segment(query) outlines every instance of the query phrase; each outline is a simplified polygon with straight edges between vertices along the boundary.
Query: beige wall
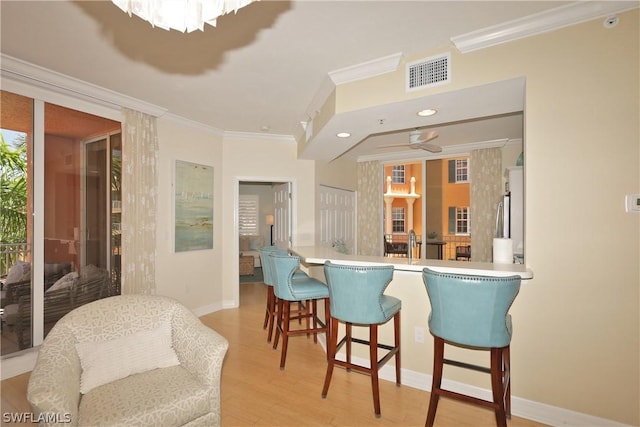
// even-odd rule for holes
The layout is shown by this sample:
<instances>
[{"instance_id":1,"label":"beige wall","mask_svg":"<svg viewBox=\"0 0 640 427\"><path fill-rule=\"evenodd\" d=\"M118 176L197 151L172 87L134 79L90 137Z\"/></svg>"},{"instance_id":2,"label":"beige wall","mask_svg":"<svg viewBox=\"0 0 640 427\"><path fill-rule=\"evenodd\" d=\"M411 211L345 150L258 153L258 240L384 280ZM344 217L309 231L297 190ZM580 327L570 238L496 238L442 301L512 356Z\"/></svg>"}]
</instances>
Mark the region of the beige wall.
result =
<instances>
[{"instance_id":1,"label":"beige wall","mask_svg":"<svg viewBox=\"0 0 640 427\"><path fill-rule=\"evenodd\" d=\"M624 195L640 191L639 93L639 16L636 10L620 15L620 25L608 30L597 20L530 38L466 54L452 50L452 84L432 89L435 93L522 76L526 78L525 129L525 225L527 262L536 277L524 285L512 311L515 331L512 346L514 396L633 425L640 424L639 359L640 216L624 213ZM427 91L406 95L398 81L400 72L338 87L336 100L337 110L344 111L398 100L408 96L425 96ZM405 60L421 58L439 52L427 52Z\"/></svg>"},{"instance_id":2,"label":"beige wall","mask_svg":"<svg viewBox=\"0 0 640 427\"><path fill-rule=\"evenodd\" d=\"M223 226L222 213L222 135L206 129L183 124L169 118L159 118L158 123L159 153L158 179L156 270L156 292L179 300L190 308L203 312L218 310L222 308L223 290L221 286L222 255L225 247L221 230ZM175 160L179 160L209 165L214 167L214 249L209 250L175 253L173 249L173 171Z\"/></svg>"},{"instance_id":3,"label":"beige wall","mask_svg":"<svg viewBox=\"0 0 640 427\"><path fill-rule=\"evenodd\" d=\"M237 198L240 181L259 180L268 180L276 182L292 182L293 204L292 212L294 244L307 245L314 243L315 221L315 170L313 161L297 160L297 148L294 141L266 140L225 137L222 153L223 162L220 195L222 203L220 213L221 221L219 229L224 248L220 254L222 266L216 273L215 278L222 284L223 298L223 305L227 307L238 306L238 245L236 216Z\"/></svg>"}]
</instances>

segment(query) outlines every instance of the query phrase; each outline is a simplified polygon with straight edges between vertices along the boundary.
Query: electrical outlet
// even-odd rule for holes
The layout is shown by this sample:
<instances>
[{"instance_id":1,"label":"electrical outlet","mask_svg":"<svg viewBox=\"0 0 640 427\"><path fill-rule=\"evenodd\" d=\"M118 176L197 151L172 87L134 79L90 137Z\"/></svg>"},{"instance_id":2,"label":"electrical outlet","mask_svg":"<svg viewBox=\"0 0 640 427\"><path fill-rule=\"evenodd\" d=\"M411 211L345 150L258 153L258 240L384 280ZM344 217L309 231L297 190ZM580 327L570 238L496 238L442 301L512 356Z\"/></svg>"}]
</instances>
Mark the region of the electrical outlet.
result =
<instances>
[{"instance_id":1,"label":"electrical outlet","mask_svg":"<svg viewBox=\"0 0 640 427\"><path fill-rule=\"evenodd\" d=\"M414 338L415 342L420 343L424 343L425 337L425 329L424 327L416 326L414 329Z\"/></svg>"}]
</instances>

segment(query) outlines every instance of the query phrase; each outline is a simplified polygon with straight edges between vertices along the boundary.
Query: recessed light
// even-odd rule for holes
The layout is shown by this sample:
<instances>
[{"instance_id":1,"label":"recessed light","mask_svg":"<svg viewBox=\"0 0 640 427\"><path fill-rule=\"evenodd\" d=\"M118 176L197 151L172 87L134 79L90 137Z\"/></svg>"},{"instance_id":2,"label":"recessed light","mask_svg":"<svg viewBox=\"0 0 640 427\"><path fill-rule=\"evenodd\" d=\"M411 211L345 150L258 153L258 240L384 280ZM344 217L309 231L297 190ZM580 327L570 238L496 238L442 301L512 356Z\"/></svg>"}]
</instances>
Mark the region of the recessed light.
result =
<instances>
[{"instance_id":1,"label":"recessed light","mask_svg":"<svg viewBox=\"0 0 640 427\"><path fill-rule=\"evenodd\" d=\"M433 109L423 109L425 110L418 111L417 114L418 116L425 117L435 115L437 112L437 110Z\"/></svg>"},{"instance_id":2,"label":"recessed light","mask_svg":"<svg viewBox=\"0 0 640 427\"><path fill-rule=\"evenodd\" d=\"M351 136L351 134L347 132L341 132L337 134L337 137L342 138L347 138Z\"/></svg>"}]
</instances>

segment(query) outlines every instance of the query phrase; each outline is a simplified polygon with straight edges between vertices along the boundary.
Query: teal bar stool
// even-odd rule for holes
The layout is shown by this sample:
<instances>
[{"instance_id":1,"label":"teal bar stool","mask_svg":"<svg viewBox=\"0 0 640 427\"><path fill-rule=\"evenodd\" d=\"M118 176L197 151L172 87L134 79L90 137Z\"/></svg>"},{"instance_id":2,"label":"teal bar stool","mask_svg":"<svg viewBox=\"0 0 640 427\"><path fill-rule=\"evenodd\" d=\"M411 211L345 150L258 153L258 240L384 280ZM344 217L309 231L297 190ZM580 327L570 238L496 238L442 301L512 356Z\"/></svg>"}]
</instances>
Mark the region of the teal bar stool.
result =
<instances>
[{"instance_id":1,"label":"teal bar stool","mask_svg":"<svg viewBox=\"0 0 640 427\"><path fill-rule=\"evenodd\" d=\"M300 257L274 252L269 253L272 277L274 281L274 292L278 303L276 333L274 340L273 349L277 348L279 338L282 334L283 342L281 353L280 369L283 370L285 366L289 336L308 335L313 334L316 342L318 333L324 333L328 335L330 313L329 300L329 292L326 284L305 274L304 276L296 275L300 265ZM303 302L309 301L305 309L300 311L298 315L291 314L291 303ZM317 305L317 300L324 300L325 316L324 322L318 318ZM299 320L303 318L306 320L306 326L291 329L291 320Z\"/></svg>"},{"instance_id":2,"label":"teal bar stool","mask_svg":"<svg viewBox=\"0 0 640 427\"><path fill-rule=\"evenodd\" d=\"M374 409L377 418L381 415L378 376L378 370L395 355L395 367L396 385L401 385L400 326L401 301L394 297L383 294L392 279L394 269L392 265L364 266L340 265L328 261L323 265L329 291L331 318L331 325L329 329L328 352L328 365L321 397L326 398L330 384L333 370L336 365L370 375L372 385ZM352 343L363 344L369 347L370 367L364 367L351 362L351 349ZM392 317L394 325L394 346L378 343L378 326L387 323ZM369 327L369 341L352 337L352 325ZM339 322L345 323L345 335L338 343L338 328ZM338 352L346 343L346 360L342 361L336 358ZM384 350L384 356L378 360L378 349Z\"/></svg>"},{"instance_id":3,"label":"teal bar stool","mask_svg":"<svg viewBox=\"0 0 640 427\"><path fill-rule=\"evenodd\" d=\"M276 246L266 246L259 249L259 253L263 274L263 280L267 288L267 298L264 322L263 323L263 329L268 329L268 342L271 342L275 317L276 315L276 299L273 286L274 284L272 276L270 259L268 258L269 254L279 250Z\"/></svg>"},{"instance_id":4,"label":"teal bar stool","mask_svg":"<svg viewBox=\"0 0 640 427\"><path fill-rule=\"evenodd\" d=\"M434 338L434 362L431 394L426 422L426 426L433 426L440 396L475 404L493 409L498 427L506 427L506 419L511 417L510 364L510 344L512 333L511 317L508 312L520 289L521 280L520 276L496 277L443 273L424 268L423 279L432 308L428 323L430 331ZM493 401L489 401L440 388L444 364L491 374L491 380ZM490 352L490 368L470 364L444 358L444 343L457 346Z\"/></svg>"},{"instance_id":5,"label":"teal bar stool","mask_svg":"<svg viewBox=\"0 0 640 427\"><path fill-rule=\"evenodd\" d=\"M259 253L263 274L263 280L267 288L267 299L263 329L268 329L268 337L267 341L271 343L277 312L277 299L274 292L274 282L271 263L268 257L270 253L277 253L283 255L287 255L287 252L280 249L276 246L266 246L259 249ZM294 274L295 279L305 278L309 275L298 269ZM295 313L299 314L306 309L306 308L303 302L299 302L298 309Z\"/></svg>"}]
</instances>

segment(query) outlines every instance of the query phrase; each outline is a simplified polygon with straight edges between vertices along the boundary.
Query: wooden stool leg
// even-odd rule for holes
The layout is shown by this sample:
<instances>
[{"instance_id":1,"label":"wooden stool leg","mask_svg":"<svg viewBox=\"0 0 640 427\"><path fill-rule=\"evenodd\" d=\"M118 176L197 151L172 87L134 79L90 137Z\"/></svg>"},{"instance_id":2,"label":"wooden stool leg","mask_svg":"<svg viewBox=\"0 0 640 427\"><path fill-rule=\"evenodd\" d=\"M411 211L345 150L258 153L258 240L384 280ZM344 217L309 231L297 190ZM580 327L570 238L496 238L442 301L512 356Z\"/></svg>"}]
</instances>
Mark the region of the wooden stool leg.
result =
<instances>
[{"instance_id":1,"label":"wooden stool leg","mask_svg":"<svg viewBox=\"0 0 640 427\"><path fill-rule=\"evenodd\" d=\"M317 299L316 301L315 299L311 301L312 307L312 314L311 312L312 318L312 322L313 328L314 330L318 328L317 307ZM313 335L314 343L317 343L317 332L314 332ZM307 328L309 327L308 325Z\"/></svg>"},{"instance_id":2,"label":"wooden stool leg","mask_svg":"<svg viewBox=\"0 0 640 427\"><path fill-rule=\"evenodd\" d=\"M282 317L284 302L283 300L278 300L277 303L278 309L277 307L276 319L275 332L275 336L273 344L273 349L277 349L278 344L280 335L281 334L283 317Z\"/></svg>"},{"instance_id":3,"label":"wooden stool leg","mask_svg":"<svg viewBox=\"0 0 640 427\"><path fill-rule=\"evenodd\" d=\"M511 419L511 392L510 369L510 346L503 349L503 382L505 390L505 397L504 395L505 403L505 410L507 419Z\"/></svg>"},{"instance_id":4,"label":"wooden stool leg","mask_svg":"<svg viewBox=\"0 0 640 427\"><path fill-rule=\"evenodd\" d=\"M271 286L267 286L267 300L266 305L265 316L263 325L263 329L266 329L267 327L271 311L273 289Z\"/></svg>"},{"instance_id":5,"label":"wooden stool leg","mask_svg":"<svg viewBox=\"0 0 640 427\"><path fill-rule=\"evenodd\" d=\"M370 343L370 365L371 373L370 371L374 405L375 414L378 419L381 415L379 386L378 375L378 358L377 354L378 346L378 324L374 324L369 327L370 331L370 335L369 339Z\"/></svg>"},{"instance_id":6,"label":"wooden stool leg","mask_svg":"<svg viewBox=\"0 0 640 427\"><path fill-rule=\"evenodd\" d=\"M283 307L282 314L282 331L283 343L281 353L280 369L284 370L286 359L288 344L289 333L290 315L290 301L285 300L282 306Z\"/></svg>"},{"instance_id":7,"label":"wooden stool leg","mask_svg":"<svg viewBox=\"0 0 640 427\"><path fill-rule=\"evenodd\" d=\"M327 348L328 359L327 372L326 370L325 380L322 392L322 398L326 398L330 384L334 367L335 358L337 349L337 344L338 338L337 334L338 326L338 319L331 319L330 334L327 335L327 342L328 350Z\"/></svg>"},{"instance_id":8,"label":"wooden stool leg","mask_svg":"<svg viewBox=\"0 0 640 427\"><path fill-rule=\"evenodd\" d=\"M496 406L495 410L496 422L498 427L507 427L506 421L505 404L503 382L502 368L503 358L503 348L491 348L491 378L493 397L493 401Z\"/></svg>"},{"instance_id":9,"label":"wooden stool leg","mask_svg":"<svg viewBox=\"0 0 640 427\"><path fill-rule=\"evenodd\" d=\"M346 340L345 344L346 346L345 353L346 351L346 355L347 369L346 367L347 372L350 372L351 370L350 366L351 362L351 357L352 339L351 341L352 333L352 324L350 323L345 323L345 332Z\"/></svg>"},{"instance_id":10,"label":"wooden stool leg","mask_svg":"<svg viewBox=\"0 0 640 427\"><path fill-rule=\"evenodd\" d=\"M432 383L428 412L425 427L431 427L434 425L435 417L438 404L443 370L444 350L444 340L438 337L434 337L434 359Z\"/></svg>"},{"instance_id":11,"label":"wooden stool leg","mask_svg":"<svg viewBox=\"0 0 640 427\"><path fill-rule=\"evenodd\" d=\"M271 301L271 309L269 318L268 333L268 342L271 342L274 326L274 322L277 316L277 308L278 302L276 297L274 293L273 292L273 287L270 287L272 295L271 296L272 300Z\"/></svg>"},{"instance_id":12,"label":"wooden stool leg","mask_svg":"<svg viewBox=\"0 0 640 427\"><path fill-rule=\"evenodd\" d=\"M325 320L326 330L325 335L327 343L329 342L331 335L332 330L333 332L332 319L330 315L330 302L329 298L325 298L324 300ZM327 350L327 360L329 360L329 353ZM337 319L336 321L336 327L337 325Z\"/></svg>"},{"instance_id":13,"label":"wooden stool leg","mask_svg":"<svg viewBox=\"0 0 640 427\"><path fill-rule=\"evenodd\" d=\"M394 345L397 350L395 356L395 363L396 385L399 386L401 385L401 357L400 346L401 342L400 337L400 332L401 328L400 321L400 310L394 316Z\"/></svg>"}]
</instances>

